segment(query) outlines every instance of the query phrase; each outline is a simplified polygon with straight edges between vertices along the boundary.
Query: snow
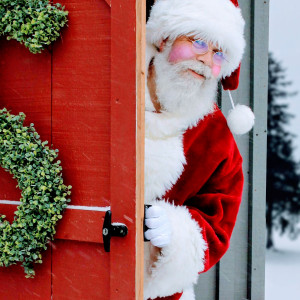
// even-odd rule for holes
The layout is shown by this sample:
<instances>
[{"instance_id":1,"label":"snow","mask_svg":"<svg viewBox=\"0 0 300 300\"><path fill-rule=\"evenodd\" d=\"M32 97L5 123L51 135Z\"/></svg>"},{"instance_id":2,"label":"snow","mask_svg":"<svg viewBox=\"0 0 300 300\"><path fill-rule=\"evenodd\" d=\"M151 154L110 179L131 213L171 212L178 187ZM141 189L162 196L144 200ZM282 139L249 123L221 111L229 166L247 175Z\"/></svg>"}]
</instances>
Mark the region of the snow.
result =
<instances>
[{"instance_id":1,"label":"snow","mask_svg":"<svg viewBox=\"0 0 300 300\"><path fill-rule=\"evenodd\" d=\"M275 235L274 239L276 250L268 250L266 253L266 273L265 300L300 300L300 238L295 240L291 240L287 237Z\"/></svg>"}]
</instances>

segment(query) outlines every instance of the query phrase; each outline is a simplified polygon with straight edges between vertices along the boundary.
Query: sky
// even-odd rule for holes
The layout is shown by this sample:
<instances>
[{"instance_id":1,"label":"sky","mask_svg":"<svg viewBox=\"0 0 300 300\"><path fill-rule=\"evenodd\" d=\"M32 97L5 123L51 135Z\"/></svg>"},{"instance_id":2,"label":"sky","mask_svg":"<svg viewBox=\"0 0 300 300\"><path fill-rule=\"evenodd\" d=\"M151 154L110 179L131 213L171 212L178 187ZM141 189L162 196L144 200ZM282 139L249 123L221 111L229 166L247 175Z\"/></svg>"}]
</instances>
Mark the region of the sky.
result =
<instances>
[{"instance_id":1,"label":"sky","mask_svg":"<svg viewBox=\"0 0 300 300\"><path fill-rule=\"evenodd\" d=\"M289 89L292 91L298 91L299 94L294 97L287 99L286 103L289 103L289 111L296 117L292 119L288 128L294 134L299 135L295 138L294 145L296 148L294 153L297 160L300 160L300 71L300 22L300 0L290 0L286 1L280 0L270 0L270 21L269 48L271 52L273 52L275 59L279 60L284 68L286 69L287 80L294 82Z\"/></svg>"}]
</instances>

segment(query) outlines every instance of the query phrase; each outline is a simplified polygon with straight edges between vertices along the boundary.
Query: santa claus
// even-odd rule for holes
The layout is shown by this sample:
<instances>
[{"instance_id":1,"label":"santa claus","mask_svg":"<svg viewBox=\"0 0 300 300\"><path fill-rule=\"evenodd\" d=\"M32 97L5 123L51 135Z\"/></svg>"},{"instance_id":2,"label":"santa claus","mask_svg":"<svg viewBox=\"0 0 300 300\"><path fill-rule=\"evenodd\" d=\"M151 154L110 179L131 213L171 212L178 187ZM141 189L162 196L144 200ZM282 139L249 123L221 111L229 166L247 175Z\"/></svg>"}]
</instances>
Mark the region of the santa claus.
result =
<instances>
[{"instance_id":1,"label":"santa claus","mask_svg":"<svg viewBox=\"0 0 300 300\"><path fill-rule=\"evenodd\" d=\"M145 203L152 205L145 212L145 223L148 228L144 235L150 242L145 244L145 264L144 299L170 299L194 300L193 284L197 282L198 274L206 271L218 262L227 250L241 200L243 185L242 159L226 120L215 102L218 82L222 81L223 89L237 89L240 65L245 45L243 34L244 22L236 0L157 0L153 6L147 24L147 42L146 65L147 69L145 125ZM237 133L242 133L251 129L255 118L248 107L237 106L232 113L229 127Z\"/></svg>"}]
</instances>

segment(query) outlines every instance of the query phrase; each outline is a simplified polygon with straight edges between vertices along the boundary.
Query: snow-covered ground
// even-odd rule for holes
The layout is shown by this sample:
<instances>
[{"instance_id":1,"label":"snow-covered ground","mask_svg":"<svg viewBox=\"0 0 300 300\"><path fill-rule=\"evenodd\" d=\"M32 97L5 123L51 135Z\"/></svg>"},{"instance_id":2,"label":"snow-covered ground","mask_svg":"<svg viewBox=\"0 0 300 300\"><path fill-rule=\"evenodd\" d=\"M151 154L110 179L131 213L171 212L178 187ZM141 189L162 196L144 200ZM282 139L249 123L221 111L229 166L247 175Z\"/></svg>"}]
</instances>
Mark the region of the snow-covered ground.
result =
<instances>
[{"instance_id":1,"label":"snow-covered ground","mask_svg":"<svg viewBox=\"0 0 300 300\"><path fill-rule=\"evenodd\" d=\"M265 300L300 300L300 238L292 242L288 237L279 237L277 234L274 238L276 250L267 251L266 256L266 287Z\"/></svg>"}]
</instances>

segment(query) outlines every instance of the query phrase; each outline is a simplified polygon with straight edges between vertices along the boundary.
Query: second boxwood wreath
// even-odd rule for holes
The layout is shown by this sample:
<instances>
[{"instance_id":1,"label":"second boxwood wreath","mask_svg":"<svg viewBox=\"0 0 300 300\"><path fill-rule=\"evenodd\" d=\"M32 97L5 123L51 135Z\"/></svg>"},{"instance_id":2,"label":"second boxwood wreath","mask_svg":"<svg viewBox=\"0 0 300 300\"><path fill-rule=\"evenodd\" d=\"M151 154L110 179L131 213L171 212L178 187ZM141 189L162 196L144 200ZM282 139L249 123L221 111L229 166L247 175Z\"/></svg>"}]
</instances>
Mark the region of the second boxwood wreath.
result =
<instances>
[{"instance_id":1,"label":"second boxwood wreath","mask_svg":"<svg viewBox=\"0 0 300 300\"><path fill-rule=\"evenodd\" d=\"M0 266L8 266L21 262L27 277L32 277L36 274L33 269L33 263L42 263L41 251L47 248L47 244L53 237L55 233L55 226L58 220L62 218L62 213L70 200L66 198L70 195L71 186L67 186L63 184L62 173L62 168L59 160L56 160L58 150L53 150L46 146L47 142L41 142L40 138L33 125L27 126L22 125L26 116L22 113L15 115L10 114L5 108L0 111L0 166L11 173L18 183L18 186L21 190L21 203L18 207L12 225L7 221L3 215L0 218Z\"/></svg>"},{"instance_id":2,"label":"second boxwood wreath","mask_svg":"<svg viewBox=\"0 0 300 300\"><path fill-rule=\"evenodd\" d=\"M33 53L39 53L47 46L57 39L60 35L60 30L66 25L68 12L58 3L54 5L51 5L48 0L0 0L0 35L6 35L8 39L14 39L23 44Z\"/></svg>"}]
</instances>

